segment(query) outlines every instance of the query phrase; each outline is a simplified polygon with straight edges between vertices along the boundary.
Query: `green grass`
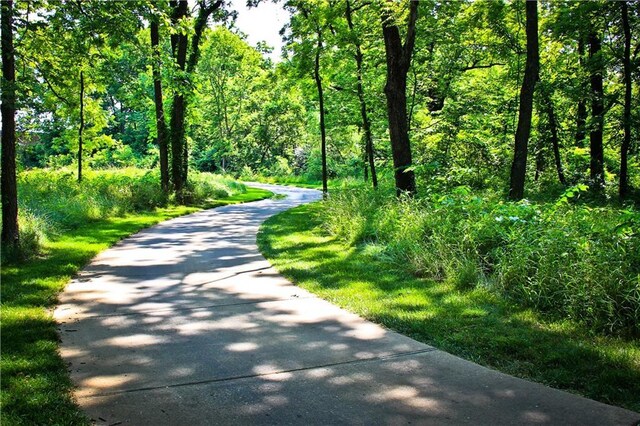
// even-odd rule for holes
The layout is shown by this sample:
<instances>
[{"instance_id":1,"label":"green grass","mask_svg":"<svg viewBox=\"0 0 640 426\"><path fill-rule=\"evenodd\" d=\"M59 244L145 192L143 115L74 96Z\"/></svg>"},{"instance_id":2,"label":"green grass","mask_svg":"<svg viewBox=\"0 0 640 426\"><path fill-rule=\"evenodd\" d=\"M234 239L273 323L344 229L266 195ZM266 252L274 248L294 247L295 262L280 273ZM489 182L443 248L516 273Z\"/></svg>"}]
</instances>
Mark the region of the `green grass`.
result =
<instances>
[{"instance_id":1,"label":"green grass","mask_svg":"<svg viewBox=\"0 0 640 426\"><path fill-rule=\"evenodd\" d=\"M560 321L511 303L486 287L478 286L465 290L450 280L431 280L417 277L406 268L384 259L382 247L372 244L349 245L329 235L321 225L320 212L324 205L318 203L299 207L271 218L262 226L258 239L260 249L279 271L299 285L340 306L378 323L450 353L509 374L546 384L607 403L640 411L640 342L595 334L569 320Z\"/></svg>"},{"instance_id":2,"label":"green grass","mask_svg":"<svg viewBox=\"0 0 640 426\"><path fill-rule=\"evenodd\" d=\"M259 175L251 177L251 180L258 182L288 186L322 190L322 181L310 179L304 176L260 176ZM360 179L349 177L328 179L328 191L340 189L362 187L363 183ZM367 182L365 186L370 184Z\"/></svg>"},{"instance_id":3,"label":"green grass","mask_svg":"<svg viewBox=\"0 0 640 426\"><path fill-rule=\"evenodd\" d=\"M247 188L246 192L222 199L205 199L198 207L170 206L150 211L88 221L72 229L67 229L43 242L40 256L29 261L3 264L1 273L2 287L1 322L1 360L0 365L2 373L1 416L3 425L40 424L55 425L90 424L88 420L75 404L71 396L72 385L65 366L57 351L58 341L55 322L51 316L51 311L55 306L58 294L75 274L97 254L128 235L167 219L217 206L252 201L270 197L272 193L259 189Z\"/></svg>"}]
</instances>

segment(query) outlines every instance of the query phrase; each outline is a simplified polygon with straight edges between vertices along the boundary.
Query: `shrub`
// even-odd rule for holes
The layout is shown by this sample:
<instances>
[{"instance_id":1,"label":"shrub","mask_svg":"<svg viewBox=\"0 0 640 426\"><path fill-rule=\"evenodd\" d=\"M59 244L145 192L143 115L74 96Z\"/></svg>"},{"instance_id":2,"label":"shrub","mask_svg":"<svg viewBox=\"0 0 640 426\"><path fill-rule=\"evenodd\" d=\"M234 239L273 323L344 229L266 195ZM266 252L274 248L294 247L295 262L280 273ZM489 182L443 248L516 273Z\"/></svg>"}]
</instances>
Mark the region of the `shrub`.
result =
<instances>
[{"instance_id":1,"label":"shrub","mask_svg":"<svg viewBox=\"0 0 640 426\"><path fill-rule=\"evenodd\" d=\"M363 190L333 194L326 203L323 216L324 226L328 232L351 244L373 244L383 247L378 253L422 276L438 280L449 280L462 290L483 284L521 304L558 317L572 319L599 333L640 335L640 213L634 210L571 204L570 199L579 189L565 195L556 203L539 204L503 202L496 195L488 194L483 198L472 196L468 188L460 187L447 194L414 199L408 198L396 199L393 194Z\"/></svg>"},{"instance_id":2,"label":"shrub","mask_svg":"<svg viewBox=\"0 0 640 426\"><path fill-rule=\"evenodd\" d=\"M170 200L161 189L159 170L124 169L97 171L87 171L83 177L82 182L78 182L74 171L68 170L35 169L23 172L18 175L19 222L21 239L20 250L20 257L31 257L37 255L44 239L59 227L69 228L88 221L140 211L151 210L168 204ZM210 198L225 198L233 194L247 191L243 185L231 179L206 173L192 172L187 185L190 201L196 205Z\"/></svg>"}]
</instances>

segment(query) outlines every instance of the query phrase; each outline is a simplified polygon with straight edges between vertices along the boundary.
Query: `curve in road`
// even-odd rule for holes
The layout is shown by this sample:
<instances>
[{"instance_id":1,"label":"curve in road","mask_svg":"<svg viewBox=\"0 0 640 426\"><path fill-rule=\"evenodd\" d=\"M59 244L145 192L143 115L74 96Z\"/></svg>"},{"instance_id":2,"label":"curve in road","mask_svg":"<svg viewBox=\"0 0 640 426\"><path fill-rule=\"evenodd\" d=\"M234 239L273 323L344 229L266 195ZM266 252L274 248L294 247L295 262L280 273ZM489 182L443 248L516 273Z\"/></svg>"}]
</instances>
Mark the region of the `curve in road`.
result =
<instances>
[{"instance_id":1,"label":"curve in road","mask_svg":"<svg viewBox=\"0 0 640 426\"><path fill-rule=\"evenodd\" d=\"M318 191L269 185L257 185L287 197L214 209L170 220L129 237L95 258L66 288L54 316L60 324L61 352L76 386L77 401L96 424L170 425L291 424L574 424L578 425L631 424L640 420L637 414L505 375L458 358L364 320L310 294L283 279L258 252L255 239L260 224L273 214L321 198Z\"/></svg>"}]
</instances>

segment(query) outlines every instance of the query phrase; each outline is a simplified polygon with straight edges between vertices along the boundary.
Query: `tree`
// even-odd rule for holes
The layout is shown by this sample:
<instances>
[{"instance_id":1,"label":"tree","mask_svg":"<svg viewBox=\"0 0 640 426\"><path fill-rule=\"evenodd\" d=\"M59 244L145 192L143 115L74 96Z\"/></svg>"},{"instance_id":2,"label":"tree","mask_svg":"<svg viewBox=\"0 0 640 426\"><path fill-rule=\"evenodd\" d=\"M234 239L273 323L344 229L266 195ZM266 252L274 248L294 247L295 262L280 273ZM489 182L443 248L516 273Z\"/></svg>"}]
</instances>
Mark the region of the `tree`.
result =
<instances>
[{"instance_id":1,"label":"tree","mask_svg":"<svg viewBox=\"0 0 640 426\"><path fill-rule=\"evenodd\" d=\"M172 51L177 68L177 79L173 99L171 117L172 171L173 184L178 200L184 202L183 189L187 181L188 169L188 148L186 144L185 133L186 116L188 99L192 92L191 78L199 59L200 41L208 20L211 15L220 9L224 2L220 0L209 3L205 0L198 1L199 11L193 27L193 34L191 40L191 47L187 61L188 37L185 28L177 28L177 32L171 36ZM175 26L183 26L188 16L188 4L186 0L170 1L173 7L172 21Z\"/></svg>"},{"instance_id":2,"label":"tree","mask_svg":"<svg viewBox=\"0 0 640 426\"><path fill-rule=\"evenodd\" d=\"M631 34L627 1L620 2L622 23L624 35L624 50L623 63L625 90L624 103L623 125L624 129L624 138L621 146L620 159L619 198L623 199L627 197L629 191L628 184L628 154L631 143L631 103L632 99L631 60Z\"/></svg>"},{"instance_id":3,"label":"tree","mask_svg":"<svg viewBox=\"0 0 640 426\"><path fill-rule=\"evenodd\" d=\"M324 96L322 83L322 79L320 73L320 57L323 46L322 37L322 30L318 24L316 27L317 45L316 46L314 66L314 78L318 92L318 96L320 119L319 125L320 125L321 138L322 184L323 197L326 198L328 190L327 179L326 139L325 115L324 102Z\"/></svg>"},{"instance_id":4,"label":"tree","mask_svg":"<svg viewBox=\"0 0 640 426\"><path fill-rule=\"evenodd\" d=\"M563 185L567 184L561 161L558 131L558 125L553 100L547 84L543 84L540 91L542 102L541 102L543 111L545 112L550 135L550 139L554 157L554 161L556 168L558 179Z\"/></svg>"},{"instance_id":5,"label":"tree","mask_svg":"<svg viewBox=\"0 0 640 426\"><path fill-rule=\"evenodd\" d=\"M302 39L297 47L306 54L312 53L313 57L312 63L307 57L299 65L299 70L303 73L311 72L317 94L319 118L321 165L321 173L323 197L326 197L328 190L327 145L326 113L323 80L321 73L321 59L324 48L324 41L325 31L330 25L335 11L330 2L311 2L305 0L301 1L289 1L286 6L293 12L298 12L292 19L291 27L292 31L292 38L297 36ZM310 37L314 40L313 44L309 43Z\"/></svg>"},{"instance_id":6,"label":"tree","mask_svg":"<svg viewBox=\"0 0 640 426\"><path fill-rule=\"evenodd\" d=\"M163 191L167 192L169 188L168 144L166 123L164 113L161 73L160 69L161 65L161 55L159 43L159 27L157 18L153 17L151 21L150 28L151 45L153 50L153 57L152 68L154 84L154 98L156 122L157 143L159 148L159 157L161 177L161 184Z\"/></svg>"},{"instance_id":7,"label":"tree","mask_svg":"<svg viewBox=\"0 0 640 426\"><path fill-rule=\"evenodd\" d=\"M394 170L395 184L398 195L404 192L414 196L416 192L415 174L411 169L412 163L412 156L408 130L407 101L406 97L407 77L415 42L415 31L419 1L410 1L406 39L403 45L401 38L399 28L389 8L384 9L382 16L383 37L385 44L387 70L387 79L384 90L387 100L387 109ZM388 1L388 5L392 2Z\"/></svg>"},{"instance_id":8,"label":"tree","mask_svg":"<svg viewBox=\"0 0 640 426\"><path fill-rule=\"evenodd\" d=\"M83 133L85 124L84 117L84 91L85 85L84 74L84 70L80 69L80 80L79 101L80 121L78 131L78 152L77 156L78 166L78 173L77 177L78 181L82 181L82 170L83 148Z\"/></svg>"},{"instance_id":9,"label":"tree","mask_svg":"<svg viewBox=\"0 0 640 426\"><path fill-rule=\"evenodd\" d=\"M590 133L590 177L592 188L597 191L603 190L605 184L604 177L604 157L603 140L604 118L604 99L603 76L603 60L601 52L601 41L596 29L592 29L589 35L590 82L591 92L591 114L593 122Z\"/></svg>"},{"instance_id":10,"label":"tree","mask_svg":"<svg viewBox=\"0 0 640 426\"><path fill-rule=\"evenodd\" d=\"M18 208L17 197L16 168L16 128L15 117L16 113L15 72L15 60L13 40L13 0L9 0L1 2L1 27L2 85L1 101L2 131L1 149L2 153L1 197L2 203L2 231L1 240L3 249L12 252L19 248Z\"/></svg>"},{"instance_id":11,"label":"tree","mask_svg":"<svg viewBox=\"0 0 640 426\"><path fill-rule=\"evenodd\" d=\"M373 141L370 121L367 110L367 106L364 93L363 80L363 62L364 56L362 52L361 43L358 36L355 32L352 15L353 9L350 0L346 0L345 5L345 14L349 29L352 42L355 48L355 54L357 82L357 91L360 107L360 111L362 119L362 128L364 133L365 157L365 164L367 160L371 174L373 188L377 189L378 185L374 154Z\"/></svg>"},{"instance_id":12,"label":"tree","mask_svg":"<svg viewBox=\"0 0 640 426\"><path fill-rule=\"evenodd\" d=\"M531 120L533 109L533 100L536 83L538 79L539 69L537 0L527 0L526 5L526 22L527 54L524 77L520 93L520 107L517 128L515 138L514 154L511 171L509 198L513 200L523 199L526 174L528 143L531 127Z\"/></svg>"}]
</instances>

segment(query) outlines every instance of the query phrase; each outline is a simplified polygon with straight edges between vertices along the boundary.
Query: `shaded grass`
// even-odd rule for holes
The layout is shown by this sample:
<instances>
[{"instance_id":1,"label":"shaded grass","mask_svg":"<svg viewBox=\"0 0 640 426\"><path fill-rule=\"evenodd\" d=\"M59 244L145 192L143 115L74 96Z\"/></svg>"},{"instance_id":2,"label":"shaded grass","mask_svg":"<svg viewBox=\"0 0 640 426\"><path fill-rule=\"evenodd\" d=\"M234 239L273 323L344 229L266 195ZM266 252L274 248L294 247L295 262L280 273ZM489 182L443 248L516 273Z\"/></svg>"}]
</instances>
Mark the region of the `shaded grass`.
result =
<instances>
[{"instance_id":1,"label":"shaded grass","mask_svg":"<svg viewBox=\"0 0 640 426\"><path fill-rule=\"evenodd\" d=\"M91 221L63 232L45 242L39 257L28 262L7 263L2 265L1 338L1 348L2 394L0 398L3 425L36 424L61 425L90 424L88 420L75 404L71 396L72 385L65 366L58 353L58 337L51 311L55 306L58 294L75 274L97 254L127 236L167 219L213 207L268 198L273 193L255 188L247 188L247 192L223 199L208 199L198 206L171 206L147 212Z\"/></svg>"},{"instance_id":2,"label":"shaded grass","mask_svg":"<svg viewBox=\"0 0 640 426\"><path fill-rule=\"evenodd\" d=\"M572 321L553 321L536 312L514 305L482 286L464 291L450 282L420 279L401 266L384 260L380 255L382 248L369 244L351 247L328 235L321 227L318 214L323 204L318 203L299 207L271 218L262 227L258 237L260 249L279 271L302 287L329 301L378 323L453 354L512 375L532 380L608 403L640 411L640 341L594 335Z\"/></svg>"}]
</instances>

